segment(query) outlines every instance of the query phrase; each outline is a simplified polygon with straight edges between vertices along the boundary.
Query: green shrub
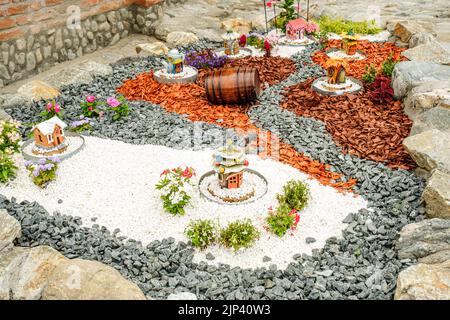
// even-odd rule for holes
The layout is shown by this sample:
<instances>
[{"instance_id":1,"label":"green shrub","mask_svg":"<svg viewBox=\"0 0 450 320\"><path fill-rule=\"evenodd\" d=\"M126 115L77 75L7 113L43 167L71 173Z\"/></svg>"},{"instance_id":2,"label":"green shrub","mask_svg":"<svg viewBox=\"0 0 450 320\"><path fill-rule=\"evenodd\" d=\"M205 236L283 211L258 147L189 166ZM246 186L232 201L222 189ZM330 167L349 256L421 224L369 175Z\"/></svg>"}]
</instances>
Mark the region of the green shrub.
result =
<instances>
[{"instance_id":1,"label":"green shrub","mask_svg":"<svg viewBox=\"0 0 450 320\"><path fill-rule=\"evenodd\" d=\"M220 241L224 246L228 248L232 248L236 251L242 248L247 248L251 246L255 241L255 240L259 238L260 232L254 227L249 219L244 220L239 220L231 223L225 228L220 231Z\"/></svg>"},{"instance_id":2,"label":"green shrub","mask_svg":"<svg viewBox=\"0 0 450 320\"><path fill-rule=\"evenodd\" d=\"M362 77L362 80L366 83L371 84L374 82L377 75L377 71L375 67L371 64L370 67L367 65L365 67L365 72Z\"/></svg>"},{"instance_id":3,"label":"green shrub","mask_svg":"<svg viewBox=\"0 0 450 320\"><path fill-rule=\"evenodd\" d=\"M298 215L297 211L289 209L287 205L279 206L276 211L269 211L269 214L266 219L269 231L270 231L280 237L284 236L286 232L296 226L298 222L296 218Z\"/></svg>"},{"instance_id":4,"label":"green shrub","mask_svg":"<svg viewBox=\"0 0 450 320\"><path fill-rule=\"evenodd\" d=\"M308 201L309 194L309 190L307 185L301 181L292 180L287 182L287 184L283 186L283 193L277 195L277 199L279 203L279 206L286 206L289 211L294 209L298 211L302 210L306 205Z\"/></svg>"},{"instance_id":5,"label":"green shrub","mask_svg":"<svg viewBox=\"0 0 450 320\"><path fill-rule=\"evenodd\" d=\"M377 27L374 20L368 21L354 22L350 20L346 20L341 18L334 19L328 16L323 16L316 22L319 24L320 30L330 33L334 33L339 34L343 32L345 33L352 32L356 34L376 34L382 30L378 27Z\"/></svg>"},{"instance_id":6,"label":"green shrub","mask_svg":"<svg viewBox=\"0 0 450 320\"><path fill-rule=\"evenodd\" d=\"M392 77L392 74L394 69L397 62L395 60L391 54L383 63L382 66L382 72L385 76L390 77Z\"/></svg>"},{"instance_id":7,"label":"green shrub","mask_svg":"<svg viewBox=\"0 0 450 320\"><path fill-rule=\"evenodd\" d=\"M5 183L12 179L16 177L16 172L18 168L16 167L14 162L9 155L2 153L0 153L0 181L1 183Z\"/></svg>"},{"instance_id":8,"label":"green shrub","mask_svg":"<svg viewBox=\"0 0 450 320\"><path fill-rule=\"evenodd\" d=\"M21 135L19 130L20 124L19 122L14 120L10 121L0 120L0 152L5 153L10 155L16 153L20 151L20 147Z\"/></svg>"},{"instance_id":9,"label":"green shrub","mask_svg":"<svg viewBox=\"0 0 450 320\"><path fill-rule=\"evenodd\" d=\"M208 246L216 241L218 232L218 225L211 220L197 220L195 221L191 221L185 231L186 236L191 240L193 246L201 249L205 249Z\"/></svg>"}]
</instances>

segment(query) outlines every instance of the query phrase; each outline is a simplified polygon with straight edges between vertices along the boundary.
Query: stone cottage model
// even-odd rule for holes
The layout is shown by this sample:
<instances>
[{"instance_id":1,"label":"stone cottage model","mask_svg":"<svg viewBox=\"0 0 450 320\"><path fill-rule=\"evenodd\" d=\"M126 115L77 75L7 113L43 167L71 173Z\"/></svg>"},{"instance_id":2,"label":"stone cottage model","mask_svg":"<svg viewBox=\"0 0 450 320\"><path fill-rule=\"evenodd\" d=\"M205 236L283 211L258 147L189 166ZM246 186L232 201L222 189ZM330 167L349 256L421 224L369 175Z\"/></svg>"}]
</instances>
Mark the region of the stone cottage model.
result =
<instances>
[{"instance_id":1,"label":"stone cottage model","mask_svg":"<svg viewBox=\"0 0 450 320\"><path fill-rule=\"evenodd\" d=\"M67 149L68 145L64 134L64 130L68 125L65 123L56 116L55 116L50 119L40 123L31 129L34 135L35 145L32 152L37 155L50 156L56 154L62 153Z\"/></svg>"},{"instance_id":2,"label":"stone cottage model","mask_svg":"<svg viewBox=\"0 0 450 320\"><path fill-rule=\"evenodd\" d=\"M243 179L243 172L245 167L248 166L248 161L246 160L244 151L240 148L233 144L233 143L230 139L225 146L218 149L213 156L214 160L214 169L218 175L219 185L223 188L233 189L238 188L242 185Z\"/></svg>"}]
</instances>

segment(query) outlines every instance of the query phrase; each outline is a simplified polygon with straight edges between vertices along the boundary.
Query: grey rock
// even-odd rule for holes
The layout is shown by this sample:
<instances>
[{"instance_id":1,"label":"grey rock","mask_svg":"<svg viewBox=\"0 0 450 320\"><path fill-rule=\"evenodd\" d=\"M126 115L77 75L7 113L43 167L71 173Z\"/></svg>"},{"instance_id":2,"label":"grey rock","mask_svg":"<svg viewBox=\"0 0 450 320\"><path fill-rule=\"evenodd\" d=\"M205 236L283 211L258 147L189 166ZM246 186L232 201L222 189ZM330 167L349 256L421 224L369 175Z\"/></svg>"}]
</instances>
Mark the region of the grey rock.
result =
<instances>
[{"instance_id":1,"label":"grey rock","mask_svg":"<svg viewBox=\"0 0 450 320\"><path fill-rule=\"evenodd\" d=\"M0 252L6 248L12 246L14 239L21 237L21 227L19 222L7 213L7 211L3 209L0 209Z\"/></svg>"},{"instance_id":2,"label":"grey rock","mask_svg":"<svg viewBox=\"0 0 450 320\"><path fill-rule=\"evenodd\" d=\"M437 218L450 219L450 174L447 174L438 170L435 170L430 178L426 187L423 194L423 198L426 203L426 212L427 216L433 218Z\"/></svg>"},{"instance_id":3,"label":"grey rock","mask_svg":"<svg viewBox=\"0 0 450 320\"><path fill-rule=\"evenodd\" d=\"M272 259L270 257L266 256L263 257L263 262L270 262Z\"/></svg>"},{"instance_id":4,"label":"grey rock","mask_svg":"<svg viewBox=\"0 0 450 320\"><path fill-rule=\"evenodd\" d=\"M27 71L31 71L35 69L36 67L36 56L35 58L34 52L30 52L27 54L26 61L26 69Z\"/></svg>"},{"instance_id":5,"label":"grey rock","mask_svg":"<svg viewBox=\"0 0 450 320\"><path fill-rule=\"evenodd\" d=\"M195 294L188 292L179 292L181 293L174 294L170 294L167 298L167 300L197 300L197 296Z\"/></svg>"},{"instance_id":6,"label":"grey rock","mask_svg":"<svg viewBox=\"0 0 450 320\"><path fill-rule=\"evenodd\" d=\"M316 242L316 239L312 237L306 237L305 241L308 245L309 244Z\"/></svg>"},{"instance_id":7,"label":"grey rock","mask_svg":"<svg viewBox=\"0 0 450 320\"><path fill-rule=\"evenodd\" d=\"M208 253L207 255L206 253L206 259L209 260L214 260L215 258L215 257L212 253Z\"/></svg>"},{"instance_id":8,"label":"grey rock","mask_svg":"<svg viewBox=\"0 0 450 320\"><path fill-rule=\"evenodd\" d=\"M409 259L422 258L440 251L449 250L450 248L450 220L438 219L429 219L419 222L406 225L400 232L400 236L396 244L396 248L398 251L398 257L401 259Z\"/></svg>"},{"instance_id":9,"label":"grey rock","mask_svg":"<svg viewBox=\"0 0 450 320\"><path fill-rule=\"evenodd\" d=\"M407 137L403 142L403 145L414 160L420 167L430 171L436 169L438 169L446 173L450 173L450 148L445 148L441 147L450 144L450 133L437 130L438 129L431 129L415 135Z\"/></svg>"},{"instance_id":10,"label":"grey rock","mask_svg":"<svg viewBox=\"0 0 450 320\"><path fill-rule=\"evenodd\" d=\"M436 41L436 39L431 33L427 32L420 32L413 35L412 35L409 41L409 48L413 48L418 46L420 45L427 44L431 42Z\"/></svg>"},{"instance_id":11,"label":"grey rock","mask_svg":"<svg viewBox=\"0 0 450 320\"><path fill-rule=\"evenodd\" d=\"M450 65L450 52L443 46L439 42L435 41L432 41L425 44L422 44L415 47L402 52L402 55L412 61L421 61L428 62L437 63L445 65Z\"/></svg>"},{"instance_id":12,"label":"grey rock","mask_svg":"<svg viewBox=\"0 0 450 320\"><path fill-rule=\"evenodd\" d=\"M423 83L433 81L447 81L450 77L450 66L446 66L434 63L415 61L406 61L397 63L394 69L392 81L392 86L394 90L394 95L396 99L400 99L407 95L408 92L413 88Z\"/></svg>"},{"instance_id":13,"label":"grey rock","mask_svg":"<svg viewBox=\"0 0 450 320\"><path fill-rule=\"evenodd\" d=\"M410 135L419 134L430 129L436 129L442 131L450 131L450 109L438 106L431 109L423 113L416 117L412 126Z\"/></svg>"}]
</instances>

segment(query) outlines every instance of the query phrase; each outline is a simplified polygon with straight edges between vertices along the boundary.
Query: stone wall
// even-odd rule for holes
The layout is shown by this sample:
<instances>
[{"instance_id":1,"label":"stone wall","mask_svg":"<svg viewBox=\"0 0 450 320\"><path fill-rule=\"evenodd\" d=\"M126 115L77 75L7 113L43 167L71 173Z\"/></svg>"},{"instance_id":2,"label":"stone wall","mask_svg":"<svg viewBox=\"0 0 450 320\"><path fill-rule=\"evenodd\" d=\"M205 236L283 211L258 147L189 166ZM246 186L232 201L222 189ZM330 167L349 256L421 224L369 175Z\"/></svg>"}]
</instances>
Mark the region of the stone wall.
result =
<instances>
[{"instance_id":1,"label":"stone wall","mask_svg":"<svg viewBox=\"0 0 450 320\"><path fill-rule=\"evenodd\" d=\"M73 59L82 55L113 44L133 32L151 35L154 30L155 24L162 15L162 6L165 0L75 0L71 1L55 0L0 0L0 87L33 74L47 70L54 64Z\"/></svg>"}]
</instances>

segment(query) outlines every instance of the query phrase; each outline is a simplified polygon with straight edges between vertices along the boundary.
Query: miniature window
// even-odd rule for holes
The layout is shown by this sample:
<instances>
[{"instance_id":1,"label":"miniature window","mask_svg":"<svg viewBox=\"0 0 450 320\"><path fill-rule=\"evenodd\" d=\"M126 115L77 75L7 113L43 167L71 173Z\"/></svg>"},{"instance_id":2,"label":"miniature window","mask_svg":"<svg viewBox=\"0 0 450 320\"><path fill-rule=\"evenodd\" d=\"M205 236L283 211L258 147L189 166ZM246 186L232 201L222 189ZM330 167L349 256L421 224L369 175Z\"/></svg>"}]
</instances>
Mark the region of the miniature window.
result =
<instances>
[{"instance_id":1,"label":"miniature window","mask_svg":"<svg viewBox=\"0 0 450 320\"><path fill-rule=\"evenodd\" d=\"M50 133L48 136L47 134L47 138L48 142L53 142L53 137Z\"/></svg>"},{"instance_id":2,"label":"miniature window","mask_svg":"<svg viewBox=\"0 0 450 320\"><path fill-rule=\"evenodd\" d=\"M41 135L38 135L40 142L43 142L42 137Z\"/></svg>"}]
</instances>

